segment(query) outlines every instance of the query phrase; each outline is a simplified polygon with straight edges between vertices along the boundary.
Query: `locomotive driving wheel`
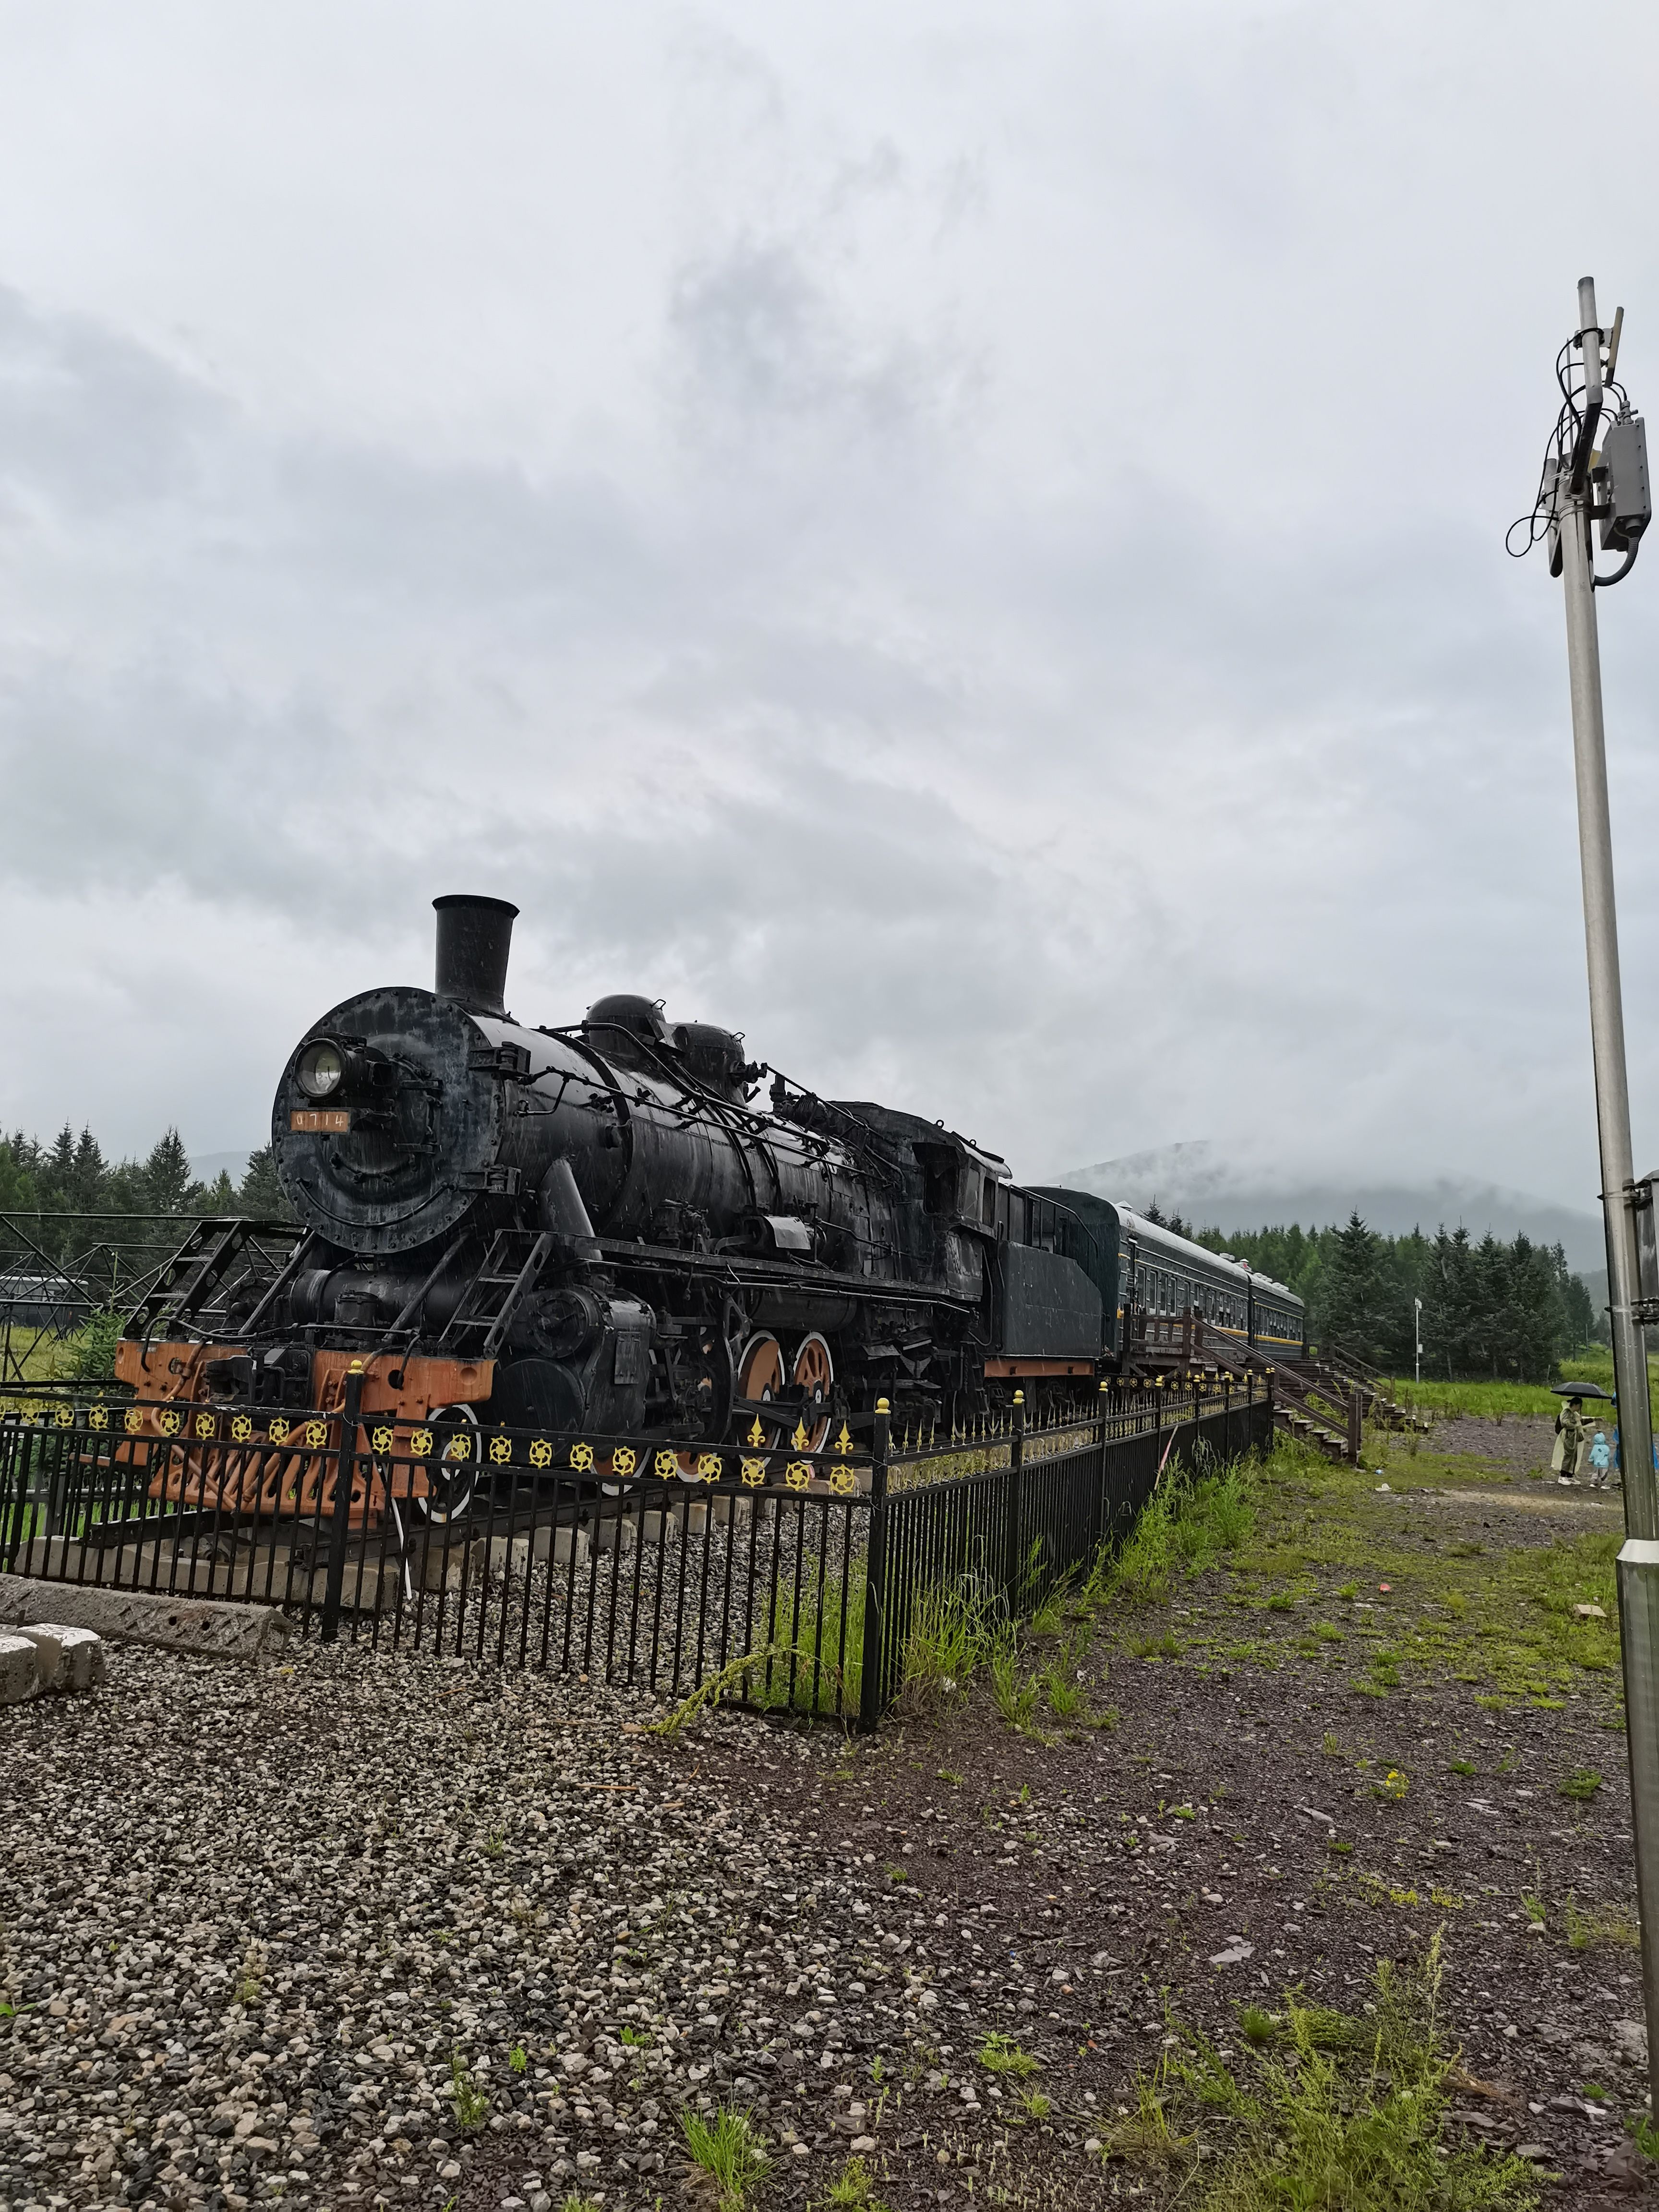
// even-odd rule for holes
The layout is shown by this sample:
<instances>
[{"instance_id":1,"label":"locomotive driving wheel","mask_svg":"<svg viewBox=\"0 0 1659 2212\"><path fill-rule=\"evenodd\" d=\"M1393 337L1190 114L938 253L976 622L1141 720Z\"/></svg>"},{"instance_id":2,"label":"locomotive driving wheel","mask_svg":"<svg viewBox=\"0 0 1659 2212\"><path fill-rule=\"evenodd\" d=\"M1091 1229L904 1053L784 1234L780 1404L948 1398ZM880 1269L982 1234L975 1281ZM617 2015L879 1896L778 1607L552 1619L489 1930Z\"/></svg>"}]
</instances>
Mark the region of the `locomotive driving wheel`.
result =
<instances>
[{"instance_id":1,"label":"locomotive driving wheel","mask_svg":"<svg viewBox=\"0 0 1659 2212\"><path fill-rule=\"evenodd\" d=\"M833 1359L825 1339L815 1331L803 1340L796 1352L791 1376L792 1382L804 1393L805 1402L800 1419L807 1434L806 1449L814 1452L822 1449L828 1436L831 1419L828 1408L834 1380Z\"/></svg>"},{"instance_id":2,"label":"locomotive driving wheel","mask_svg":"<svg viewBox=\"0 0 1659 2212\"><path fill-rule=\"evenodd\" d=\"M471 1510L475 1491L480 1480L479 1454L481 1442L476 1411L464 1403L437 1407L428 1416L428 1423L438 1443L438 1450L425 1466L426 1493L415 1498L416 1509L421 1518L432 1526L444 1528L464 1521Z\"/></svg>"},{"instance_id":3,"label":"locomotive driving wheel","mask_svg":"<svg viewBox=\"0 0 1659 2212\"><path fill-rule=\"evenodd\" d=\"M769 1405L776 1399L785 1385L785 1364L781 1348L776 1338L763 1332L749 1339L739 1353L737 1364L737 1396L741 1400ZM740 1442L775 1447L787 1437L787 1424L781 1415L775 1418L744 1412L738 1414L736 1423ZM757 1440L751 1431L757 1425L762 1433Z\"/></svg>"}]
</instances>

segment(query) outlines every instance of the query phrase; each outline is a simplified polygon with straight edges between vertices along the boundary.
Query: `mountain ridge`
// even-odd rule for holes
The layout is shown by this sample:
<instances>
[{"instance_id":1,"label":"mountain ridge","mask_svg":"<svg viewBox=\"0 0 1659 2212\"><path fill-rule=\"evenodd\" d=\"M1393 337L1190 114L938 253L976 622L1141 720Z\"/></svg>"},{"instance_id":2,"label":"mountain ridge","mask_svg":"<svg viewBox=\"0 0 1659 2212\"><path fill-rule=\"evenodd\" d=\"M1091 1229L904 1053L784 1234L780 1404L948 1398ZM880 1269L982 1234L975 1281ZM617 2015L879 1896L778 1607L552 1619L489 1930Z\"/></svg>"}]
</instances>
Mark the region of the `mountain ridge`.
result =
<instances>
[{"instance_id":1,"label":"mountain ridge","mask_svg":"<svg viewBox=\"0 0 1659 2212\"><path fill-rule=\"evenodd\" d=\"M1580 1273L1606 1266L1601 1215L1469 1177L1443 1176L1419 1183L1376 1177L1343 1179L1328 1171L1299 1177L1272 1166L1231 1159L1218 1146L1202 1139L1176 1143L1067 1170L1045 1181L1119 1200L1143 1212L1154 1200L1161 1211L1225 1233L1300 1223L1304 1227L1340 1224L1356 1210L1372 1230L1389 1236L1462 1226L1476 1242L1489 1231L1506 1242L1522 1233L1539 1244L1561 1244L1571 1268Z\"/></svg>"}]
</instances>

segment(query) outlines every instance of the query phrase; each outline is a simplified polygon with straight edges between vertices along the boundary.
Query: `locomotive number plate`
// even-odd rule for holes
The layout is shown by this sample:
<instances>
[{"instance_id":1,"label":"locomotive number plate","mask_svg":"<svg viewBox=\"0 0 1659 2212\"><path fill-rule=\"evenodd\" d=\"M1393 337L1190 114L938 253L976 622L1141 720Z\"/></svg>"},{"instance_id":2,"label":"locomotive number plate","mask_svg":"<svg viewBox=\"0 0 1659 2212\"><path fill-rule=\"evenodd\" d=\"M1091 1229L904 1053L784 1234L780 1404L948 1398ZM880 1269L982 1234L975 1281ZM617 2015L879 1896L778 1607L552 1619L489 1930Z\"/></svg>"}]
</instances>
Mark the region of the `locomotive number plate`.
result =
<instances>
[{"instance_id":1,"label":"locomotive number plate","mask_svg":"<svg viewBox=\"0 0 1659 2212\"><path fill-rule=\"evenodd\" d=\"M348 1109L290 1109L290 1128L291 1132L311 1133L347 1132L351 1127L351 1115Z\"/></svg>"}]
</instances>

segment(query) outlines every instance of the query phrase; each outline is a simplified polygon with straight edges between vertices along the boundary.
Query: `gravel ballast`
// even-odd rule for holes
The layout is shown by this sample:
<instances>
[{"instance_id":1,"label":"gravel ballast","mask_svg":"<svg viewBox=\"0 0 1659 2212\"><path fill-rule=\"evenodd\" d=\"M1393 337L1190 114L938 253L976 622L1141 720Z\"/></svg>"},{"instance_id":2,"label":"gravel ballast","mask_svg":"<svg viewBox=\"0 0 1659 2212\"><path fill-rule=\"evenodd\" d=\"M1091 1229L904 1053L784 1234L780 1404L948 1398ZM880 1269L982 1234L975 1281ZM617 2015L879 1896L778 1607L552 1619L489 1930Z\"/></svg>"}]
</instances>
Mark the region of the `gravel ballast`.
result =
<instances>
[{"instance_id":1,"label":"gravel ballast","mask_svg":"<svg viewBox=\"0 0 1659 2212\"><path fill-rule=\"evenodd\" d=\"M819 1847L802 1830L847 1742L726 1713L670 1746L641 1729L642 1708L586 1683L305 1645L282 1668L250 1668L120 1647L104 1689L73 1705L9 1713L0 1746L10 1804L0 1982L15 2012L0 2031L0 2202L9 2207L292 2202L556 2205L574 2185L615 2207L675 2200L684 2172L679 2113L720 2100L748 2106L770 2140L779 2202L820 2190L853 2151L897 2147L897 2113L876 2092L971 2039L964 2001L939 1994L949 1933L865 1858ZM926 2158L978 2164L981 2105L971 2088L939 2096ZM925 2123L906 2118L906 2149L922 2151ZM458 2116L457 2086L483 2100Z\"/></svg>"}]
</instances>

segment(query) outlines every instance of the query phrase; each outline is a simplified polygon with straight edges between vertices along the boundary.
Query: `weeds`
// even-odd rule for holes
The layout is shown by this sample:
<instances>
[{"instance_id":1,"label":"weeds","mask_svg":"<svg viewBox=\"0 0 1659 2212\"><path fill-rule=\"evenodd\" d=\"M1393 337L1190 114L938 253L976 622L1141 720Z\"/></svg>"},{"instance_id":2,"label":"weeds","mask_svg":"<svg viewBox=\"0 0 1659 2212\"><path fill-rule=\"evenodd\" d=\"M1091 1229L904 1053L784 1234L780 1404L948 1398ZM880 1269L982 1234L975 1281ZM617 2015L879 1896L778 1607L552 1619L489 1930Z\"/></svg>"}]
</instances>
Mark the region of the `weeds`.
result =
<instances>
[{"instance_id":1,"label":"weeds","mask_svg":"<svg viewBox=\"0 0 1659 2212\"><path fill-rule=\"evenodd\" d=\"M746 1677L758 1671L765 1677L773 1666L789 1660L799 1661L810 1670L814 1662L814 1654L787 1644L773 1644L727 1662L660 1719L647 1724L649 1731L672 1743L684 1729L707 1708L712 1710L733 1689L746 1689Z\"/></svg>"},{"instance_id":2,"label":"weeds","mask_svg":"<svg viewBox=\"0 0 1659 2212\"><path fill-rule=\"evenodd\" d=\"M247 1948L243 1962L241 1976L234 1992L234 2000L248 2009L258 2004L260 1998L265 1971L265 1953L263 1944L252 1941Z\"/></svg>"},{"instance_id":3,"label":"weeds","mask_svg":"<svg viewBox=\"0 0 1659 2212\"><path fill-rule=\"evenodd\" d=\"M1562 1797L1579 1802L1587 1802L1593 1798L1603 1784L1603 1778L1599 1771L1593 1770L1580 1770L1565 1778L1559 1785L1559 1793Z\"/></svg>"},{"instance_id":4,"label":"weeds","mask_svg":"<svg viewBox=\"0 0 1659 2212\"><path fill-rule=\"evenodd\" d=\"M848 2212L887 2212L872 2193L873 2179L861 2157L853 2157L848 2160L840 2176L830 2185L825 2199L827 2205L847 2209Z\"/></svg>"},{"instance_id":5,"label":"weeds","mask_svg":"<svg viewBox=\"0 0 1659 2212\"><path fill-rule=\"evenodd\" d=\"M913 1609L903 1649L902 1676L903 1694L913 1706L947 1698L965 1687L987 1657L987 1609L962 1589L936 1583L923 1590Z\"/></svg>"},{"instance_id":6,"label":"weeds","mask_svg":"<svg viewBox=\"0 0 1659 2212\"><path fill-rule=\"evenodd\" d=\"M1640 1950L1640 1928L1621 1907L1614 1906L1604 1911L1579 1911L1574 1893L1569 1893L1561 1912L1569 1947L1579 1952L1601 1947Z\"/></svg>"},{"instance_id":7,"label":"weeds","mask_svg":"<svg viewBox=\"0 0 1659 2212\"><path fill-rule=\"evenodd\" d=\"M465 2131L475 2130L483 2125L489 2112L489 2100L479 2087L457 2047L452 2051L450 2094L457 2124Z\"/></svg>"},{"instance_id":8,"label":"weeds","mask_svg":"<svg viewBox=\"0 0 1659 2212\"><path fill-rule=\"evenodd\" d=\"M990 1672L993 1696L998 1711L1010 1728L1023 1735L1030 1732L1039 1685L1036 1676L1024 1674L1020 1667L1018 1651L1012 1634L1005 1633L995 1639L990 1651Z\"/></svg>"},{"instance_id":9,"label":"weeds","mask_svg":"<svg viewBox=\"0 0 1659 2212\"><path fill-rule=\"evenodd\" d=\"M978 2063L988 2070L1001 2077L1024 2080L1040 2070L1040 2062L1007 2037L999 2033L993 2033L987 2037L976 2055Z\"/></svg>"},{"instance_id":10,"label":"weeds","mask_svg":"<svg viewBox=\"0 0 1659 2212\"><path fill-rule=\"evenodd\" d=\"M521 2075L527 2070L528 2058L526 2050L522 2045L516 2045L509 2051L508 2062L510 2069L514 2075Z\"/></svg>"},{"instance_id":11,"label":"weeds","mask_svg":"<svg viewBox=\"0 0 1659 2212\"><path fill-rule=\"evenodd\" d=\"M1085 1702L1084 1691L1074 1661L1074 1655L1068 1653L1064 1661L1054 1661L1041 1679L1050 1713L1062 1721L1074 1718L1083 1711Z\"/></svg>"},{"instance_id":12,"label":"weeds","mask_svg":"<svg viewBox=\"0 0 1659 2212\"><path fill-rule=\"evenodd\" d=\"M1114 1553L1102 1553L1082 1592L1083 1603L1094 1607L1112 1602L1129 1608L1154 1602L1167 1595L1178 1569L1196 1575L1247 1541L1255 1528L1254 1476L1243 1463L1235 1463L1218 1472L1164 1481L1143 1509L1130 1534Z\"/></svg>"},{"instance_id":13,"label":"weeds","mask_svg":"<svg viewBox=\"0 0 1659 2212\"><path fill-rule=\"evenodd\" d=\"M1280 2017L1250 2012L1252 2058L1249 2080L1239 2080L1204 2039L1172 2023L1180 2039L1138 2086L1138 2108L1111 2131L1110 2151L1124 2158L1152 2159L1185 2170L1176 2192L1199 2212L1266 2212L1266 2207L1389 2207L1390 2212L1520 2212L1538 2203L1535 2179L1520 2160L1459 2140L1445 2143L1453 2059L1439 2033L1440 1937L1435 1936L1421 1972L1408 1976L1379 1962L1367 2015L1351 2019L1286 1995Z\"/></svg>"},{"instance_id":14,"label":"weeds","mask_svg":"<svg viewBox=\"0 0 1659 2212\"><path fill-rule=\"evenodd\" d=\"M757 2134L746 2111L734 2106L720 2106L708 2117L687 2110L681 2114L681 2125L690 2161L709 2176L716 2188L720 2212L744 2212L751 2191L763 2178L769 2166L763 2139Z\"/></svg>"}]
</instances>

